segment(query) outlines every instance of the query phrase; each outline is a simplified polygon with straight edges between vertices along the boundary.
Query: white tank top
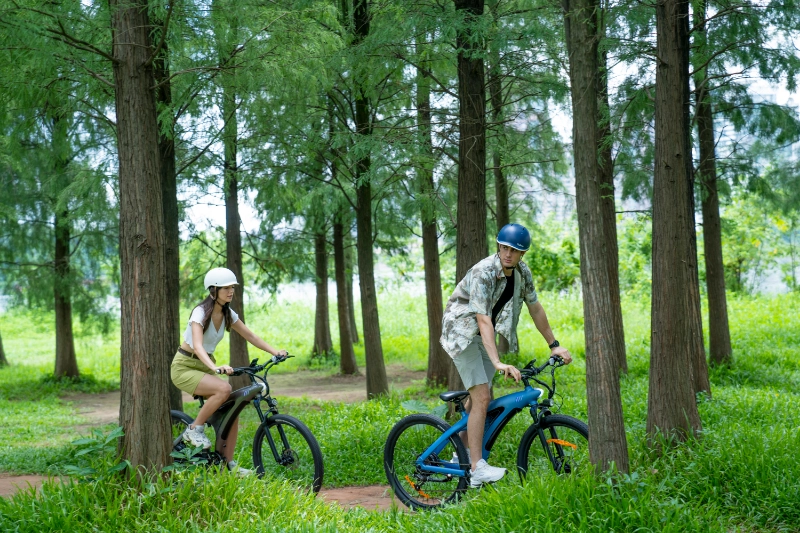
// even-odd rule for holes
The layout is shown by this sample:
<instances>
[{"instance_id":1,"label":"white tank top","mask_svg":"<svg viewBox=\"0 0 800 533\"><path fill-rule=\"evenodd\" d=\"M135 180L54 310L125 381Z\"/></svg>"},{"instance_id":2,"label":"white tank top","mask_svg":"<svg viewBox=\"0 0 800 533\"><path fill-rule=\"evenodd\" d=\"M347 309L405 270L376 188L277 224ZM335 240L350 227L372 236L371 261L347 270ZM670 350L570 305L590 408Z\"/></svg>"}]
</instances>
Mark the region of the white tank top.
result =
<instances>
[{"instance_id":1,"label":"white tank top","mask_svg":"<svg viewBox=\"0 0 800 533\"><path fill-rule=\"evenodd\" d=\"M212 354L221 340L223 339L226 327L224 316L223 320L218 331L215 327L213 319L209 321L209 325L203 335L203 347L207 353ZM197 306L193 311L191 315L184 334L184 341L194 350L192 335L192 322L196 322L202 326L205 315L201 307ZM232 325L238 321L238 315L232 309L230 310Z\"/></svg>"}]
</instances>

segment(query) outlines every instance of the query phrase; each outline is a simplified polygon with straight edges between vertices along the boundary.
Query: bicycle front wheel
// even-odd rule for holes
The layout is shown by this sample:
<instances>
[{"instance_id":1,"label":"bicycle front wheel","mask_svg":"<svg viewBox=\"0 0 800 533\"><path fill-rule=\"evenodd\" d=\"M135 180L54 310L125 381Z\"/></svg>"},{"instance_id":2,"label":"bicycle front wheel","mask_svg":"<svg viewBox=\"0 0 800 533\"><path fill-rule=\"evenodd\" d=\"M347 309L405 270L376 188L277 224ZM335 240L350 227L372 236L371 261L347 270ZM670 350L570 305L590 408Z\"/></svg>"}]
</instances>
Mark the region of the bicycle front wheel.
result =
<instances>
[{"instance_id":1,"label":"bicycle front wheel","mask_svg":"<svg viewBox=\"0 0 800 533\"><path fill-rule=\"evenodd\" d=\"M583 422L570 416L560 415L550 415L541 419L538 424L532 424L523 436L518 451L517 465L520 475L523 479L529 474L543 477L548 472L554 472L565 475L574 475L590 469L588 442L588 426Z\"/></svg>"},{"instance_id":2,"label":"bicycle front wheel","mask_svg":"<svg viewBox=\"0 0 800 533\"><path fill-rule=\"evenodd\" d=\"M296 483L303 489L317 493L322 485L324 471L322 453L315 438L307 426L294 417L279 414L267 418L256 431L253 448L253 463L260 478L266 475L288 479Z\"/></svg>"},{"instance_id":3,"label":"bicycle front wheel","mask_svg":"<svg viewBox=\"0 0 800 533\"><path fill-rule=\"evenodd\" d=\"M384 465L388 480L396 496L408 507L415 510L436 508L444 504L456 501L467 488L467 479L463 476L425 472L419 469L416 462L423 452L447 431L450 427L445 421L435 416L424 414L414 414L401 419L393 428L388 436L384 451ZM466 450L460 438L454 434L444 444L442 450L422 459L425 464L435 466L449 466L455 455L462 470L470 468Z\"/></svg>"}]
</instances>

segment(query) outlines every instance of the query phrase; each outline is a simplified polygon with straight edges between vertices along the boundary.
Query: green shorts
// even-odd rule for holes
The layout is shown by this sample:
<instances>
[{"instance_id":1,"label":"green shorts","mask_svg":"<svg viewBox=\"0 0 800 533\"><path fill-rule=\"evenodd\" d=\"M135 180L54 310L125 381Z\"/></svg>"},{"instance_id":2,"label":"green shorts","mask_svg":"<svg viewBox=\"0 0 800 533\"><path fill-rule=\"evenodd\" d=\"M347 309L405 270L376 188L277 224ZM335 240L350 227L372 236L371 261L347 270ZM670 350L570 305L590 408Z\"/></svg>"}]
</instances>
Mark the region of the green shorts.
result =
<instances>
[{"instance_id":1,"label":"green shorts","mask_svg":"<svg viewBox=\"0 0 800 533\"><path fill-rule=\"evenodd\" d=\"M469 346L452 360L464 384L465 389L468 390L477 385L488 383L491 390L492 385L492 381L496 371L487 353L480 336L475 336Z\"/></svg>"},{"instance_id":2,"label":"green shorts","mask_svg":"<svg viewBox=\"0 0 800 533\"><path fill-rule=\"evenodd\" d=\"M217 376L217 374L198 359L184 355L178 352L175 356L171 365L171 379L177 388L193 396L196 389L203 377L207 375ZM209 354L211 360L215 363L215 358Z\"/></svg>"}]
</instances>

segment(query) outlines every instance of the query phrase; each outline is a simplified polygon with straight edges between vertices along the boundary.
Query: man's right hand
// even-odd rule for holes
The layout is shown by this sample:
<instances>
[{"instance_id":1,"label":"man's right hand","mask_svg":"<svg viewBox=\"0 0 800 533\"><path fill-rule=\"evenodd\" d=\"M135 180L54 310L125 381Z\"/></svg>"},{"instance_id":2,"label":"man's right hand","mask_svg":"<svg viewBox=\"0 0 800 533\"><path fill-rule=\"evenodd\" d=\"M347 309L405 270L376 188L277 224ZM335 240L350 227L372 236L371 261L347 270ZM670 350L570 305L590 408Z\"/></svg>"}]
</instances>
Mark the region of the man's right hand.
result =
<instances>
[{"instance_id":1,"label":"man's right hand","mask_svg":"<svg viewBox=\"0 0 800 533\"><path fill-rule=\"evenodd\" d=\"M509 376L513 377L516 382L520 382L521 376L520 371L512 365L500 363L495 364L495 369L503 374L504 379Z\"/></svg>"}]
</instances>

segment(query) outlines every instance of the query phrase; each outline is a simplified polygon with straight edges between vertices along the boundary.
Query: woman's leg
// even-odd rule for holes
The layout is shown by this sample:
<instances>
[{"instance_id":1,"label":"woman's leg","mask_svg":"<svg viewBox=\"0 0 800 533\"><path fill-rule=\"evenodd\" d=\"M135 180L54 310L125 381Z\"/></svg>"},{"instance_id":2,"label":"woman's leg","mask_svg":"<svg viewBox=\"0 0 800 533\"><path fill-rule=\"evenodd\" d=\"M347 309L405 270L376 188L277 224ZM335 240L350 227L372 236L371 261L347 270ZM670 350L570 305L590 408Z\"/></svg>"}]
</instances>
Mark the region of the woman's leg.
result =
<instances>
[{"instance_id":1,"label":"woman's leg","mask_svg":"<svg viewBox=\"0 0 800 533\"><path fill-rule=\"evenodd\" d=\"M228 438L225 442L223 454L227 463L233 460L236 443L237 441L239 425L239 421L238 417L233 423L229 432Z\"/></svg>"},{"instance_id":2,"label":"woman's leg","mask_svg":"<svg viewBox=\"0 0 800 533\"><path fill-rule=\"evenodd\" d=\"M205 397L205 401L194 422L193 426L203 425L206 421L228 398L231 392L231 387L229 383L219 378L209 375L204 375L194 392L194 395Z\"/></svg>"}]
</instances>

